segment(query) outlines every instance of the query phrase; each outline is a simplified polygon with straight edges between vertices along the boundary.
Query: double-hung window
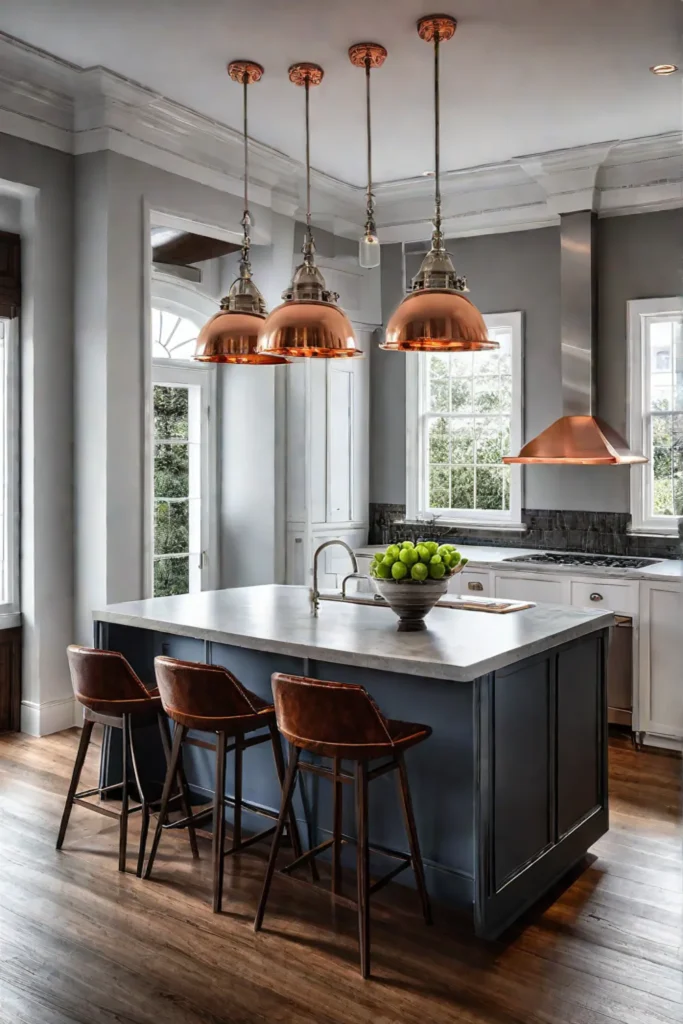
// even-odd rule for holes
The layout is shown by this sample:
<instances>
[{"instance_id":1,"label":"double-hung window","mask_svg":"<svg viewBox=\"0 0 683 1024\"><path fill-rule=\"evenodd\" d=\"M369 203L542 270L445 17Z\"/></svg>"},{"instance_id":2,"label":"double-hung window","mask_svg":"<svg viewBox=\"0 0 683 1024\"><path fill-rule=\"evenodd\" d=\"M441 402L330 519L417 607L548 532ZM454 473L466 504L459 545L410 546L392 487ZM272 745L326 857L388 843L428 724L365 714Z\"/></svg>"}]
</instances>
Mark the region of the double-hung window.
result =
<instances>
[{"instance_id":1,"label":"double-hung window","mask_svg":"<svg viewBox=\"0 0 683 1024\"><path fill-rule=\"evenodd\" d=\"M215 558L215 454L210 422L214 368L191 363L199 327L194 318L163 308L152 308L152 356L153 455L152 478L152 592L155 597L197 592L210 586L211 572Z\"/></svg>"},{"instance_id":2,"label":"double-hung window","mask_svg":"<svg viewBox=\"0 0 683 1024\"><path fill-rule=\"evenodd\" d=\"M421 353L415 357L406 356L407 432L407 517L438 517L444 520L483 526L511 526L520 524L522 499L520 466L504 466L502 456L518 451L522 443L523 413L522 374L522 313L485 315L490 337L499 342L498 350L454 353Z\"/></svg>"},{"instance_id":3,"label":"double-hung window","mask_svg":"<svg viewBox=\"0 0 683 1024\"><path fill-rule=\"evenodd\" d=\"M629 301L629 377L630 447L648 457L648 462L631 468L631 503L632 527L635 531L661 533L677 533L679 517L683 516L683 298Z\"/></svg>"}]
</instances>

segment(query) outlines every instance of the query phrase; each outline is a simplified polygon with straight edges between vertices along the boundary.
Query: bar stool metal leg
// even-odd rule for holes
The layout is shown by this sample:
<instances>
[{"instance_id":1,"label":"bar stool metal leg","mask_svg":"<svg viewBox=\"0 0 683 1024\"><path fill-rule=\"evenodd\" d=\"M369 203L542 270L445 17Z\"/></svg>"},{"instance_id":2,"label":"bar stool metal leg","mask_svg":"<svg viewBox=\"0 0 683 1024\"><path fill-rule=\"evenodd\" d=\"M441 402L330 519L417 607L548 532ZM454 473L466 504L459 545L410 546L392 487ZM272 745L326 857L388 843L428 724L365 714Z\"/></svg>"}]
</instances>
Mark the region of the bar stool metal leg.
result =
<instances>
[{"instance_id":1,"label":"bar stool metal leg","mask_svg":"<svg viewBox=\"0 0 683 1024\"><path fill-rule=\"evenodd\" d=\"M85 719L83 723L79 745L62 817L56 845L57 850L61 849L65 838L75 797L78 787L94 726L94 722Z\"/></svg>"},{"instance_id":2,"label":"bar stool metal leg","mask_svg":"<svg viewBox=\"0 0 683 1024\"><path fill-rule=\"evenodd\" d=\"M146 879L150 878L164 825L168 814L168 807L174 782L176 778L181 751L182 743L187 732L186 726L176 725L174 734L169 766L164 784L160 809L152 846L144 875Z\"/></svg>"},{"instance_id":3,"label":"bar stool metal leg","mask_svg":"<svg viewBox=\"0 0 683 1024\"><path fill-rule=\"evenodd\" d=\"M408 838L413 870L415 875L416 883L422 906L425 923L431 926L432 920L431 908L425 880L424 868L420 850L418 834L415 822L409 785L403 752L399 752L396 756L398 767L398 780L406 830Z\"/></svg>"},{"instance_id":4,"label":"bar stool metal leg","mask_svg":"<svg viewBox=\"0 0 683 1024\"><path fill-rule=\"evenodd\" d=\"M278 854L286 821L290 812L296 779L300 752L298 748L290 744L289 756L287 770L283 787L280 811L270 853L262 891L254 923L254 931L260 931L262 924L266 905L269 894Z\"/></svg>"},{"instance_id":5,"label":"bar stool metal leg","mask_svg":"<svg viewBox=\"0 0 683 1024\"><path fill-rule=\"evenodd\" d=\"M128 817L129 787L129 716L124 714L122 719L122 804L119 825L119 871L125 872L126 868L127 837Z\"/></svg>"},{"instance_id":6,"label":"bar stool metal leg","mask_svg":"<svg viewBox=\"0 0 683 1024\"><path fill-rule=\"evenodd\" d=\"M357 836L357 874L360 963L362 978L367 979L370 973L370 917L369 894L369 858L368 835L368 773L367 764L362 761L357 763L355 774L356 806Z\"/></svg>"},{"instance_id":7,"label":"bar stool metal leg","mask_svg":"<svg viewBox=\"0 0 683 1024\"><path fill-rule=\"evenodd\" d=\"M133 721L129 716L127 729L131 761L141 808L141 829L136 872L137 877L141 879L144 866L144 859L150 819L150 808L142 784L138 768L135 751Z\"/></svg>"},{"instance_id":8,"label":"bar stool metal leg","mask_svg":"<svg viewBox=\"0 0 683 1024\"><path fill-rule=\"evenodd\" d=\"M213 819L213 910L215 914L221 912L224 871L225 815L224 803L225 797L225 781L227 736L224 731L217 734L216 751L216 762Z\"/></svg>"},{"instance_id":9,"label":"bar stool metal leg","mask_svg":"<svg viewBox=\"0 0 683 1024\"><path fill-rule=\"evenodd\" d=\"M191 818L191 803L188 784L186 779L181 750L178 769L178 784L181 797L181 809L184 818ZM170 764L171 756L171 743L168 720L164 712L160 712L158 716L159 727L167 768ZM187 827L192 854L194 859L199 859L199 853L194 822L189 819Z\"/></svg>"},{"instance_id":10,"label":"bar stool metal leg","mask_svg":"<svg viewBox=\"0 0 683 1024\"><path fill-rule=\"evenodd\" d=\"M343 814L343 782L339 779L340 763L340 758L333 758L333 836L332 859L332 892L336 895L341 894L341 858Z\"/></svg>"}]
</instances>

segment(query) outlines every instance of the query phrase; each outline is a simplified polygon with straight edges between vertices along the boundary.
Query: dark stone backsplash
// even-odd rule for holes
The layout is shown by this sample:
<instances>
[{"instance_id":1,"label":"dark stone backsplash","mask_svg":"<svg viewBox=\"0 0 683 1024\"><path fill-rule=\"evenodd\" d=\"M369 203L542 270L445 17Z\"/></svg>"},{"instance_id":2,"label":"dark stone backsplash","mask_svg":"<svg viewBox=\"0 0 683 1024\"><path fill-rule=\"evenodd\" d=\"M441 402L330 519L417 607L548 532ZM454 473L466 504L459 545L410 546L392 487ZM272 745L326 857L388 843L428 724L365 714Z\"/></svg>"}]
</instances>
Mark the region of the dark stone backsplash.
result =
<instances>
[{"instance_id":1,"label":"dark stone backsplash","mask_svg":"<svg viewBox=\"0 0 683 1024\"><path fill-rule=\"evenodd\" d=\"M484 546L516 547L638 557L681 558L681 542L680 538L627 533L631 520L630 514L622 513L525 509L522 513L524 532L490 529L477 529L405 521L405 505L371 503L369 542L373 544L388 544L395 540L446 539L463 544L469 543ZM683 519L679 525L679 534L683 540Z\"/></svg>"}]
</instances>

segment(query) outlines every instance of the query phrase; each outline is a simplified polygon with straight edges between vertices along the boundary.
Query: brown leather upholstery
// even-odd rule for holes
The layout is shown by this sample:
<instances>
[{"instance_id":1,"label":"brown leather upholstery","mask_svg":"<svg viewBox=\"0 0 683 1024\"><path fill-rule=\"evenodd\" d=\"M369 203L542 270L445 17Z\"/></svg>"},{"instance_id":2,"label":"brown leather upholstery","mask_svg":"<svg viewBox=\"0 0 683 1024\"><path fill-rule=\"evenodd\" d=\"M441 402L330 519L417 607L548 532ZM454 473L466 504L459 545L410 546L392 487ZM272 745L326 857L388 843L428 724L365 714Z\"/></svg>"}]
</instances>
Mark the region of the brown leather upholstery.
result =
<instances>
[{"instance_id":1,"label":"brown leather upholstery","mask_svg":"<svg viewBox=\"0 0 683 1024\"><path fill-rule=\"evenodd\" d=\"M187 728L210 732L224 732L230 735L247 732L266 726L274 722L274 708L240 683L233 674L223 667L183 661L163 656L155 658L155 673L164 709L169 717Z\"/></svg>"},{"instance_id":2,"label":"brown leather upholstery","mask_svg":"<svg viewBox=\"0 0 683 1024\"><path fill-rule=\"evenodd\" d=\"M121 653L94 649L71 644L67 649L67 654L75 696L85 706L96 713L110 716L152 714L161 710L161 701L156 690L148 691Z\"/></svg>"},{"instance_id":3,"label":"brown leather upholstery","mask_svg":"<svg viewBox=\"0 0 683 1024\"><path fill-rule=\"evenodd\" d=\"M349 760L367 760L404 750L429 737L432 731L429 726L386 719L363 686L359 685L324 681L303 677L275 673L272 678L276 717L279 730L294 745L312 753Z\"/></svg>"}]
</instances>

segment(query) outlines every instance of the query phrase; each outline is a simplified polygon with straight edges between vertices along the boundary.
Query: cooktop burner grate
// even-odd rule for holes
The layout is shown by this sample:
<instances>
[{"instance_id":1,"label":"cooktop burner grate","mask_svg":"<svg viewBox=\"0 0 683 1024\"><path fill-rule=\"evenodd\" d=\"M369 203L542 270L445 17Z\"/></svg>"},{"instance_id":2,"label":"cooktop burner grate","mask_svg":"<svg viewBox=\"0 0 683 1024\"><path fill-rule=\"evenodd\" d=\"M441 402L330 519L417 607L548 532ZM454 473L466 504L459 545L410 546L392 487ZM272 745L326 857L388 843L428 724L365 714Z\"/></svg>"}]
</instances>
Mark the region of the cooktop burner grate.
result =
<instances>
[{"instance_id":1,"label":"cooktop burner grate","mask_svg":"<svg viewBox=\"0 0 683 1024\"><path fill-rule=\"evenodd\" d=\"M638 558L623 556L617 556L582 554L569 552L563 553L541 552L537 554L530 554L508 557L503 560L509 562L540 563L561 566L578 566L618 569L639 569L658 563L661 559Z\"/></svg>"}]
</instances>

